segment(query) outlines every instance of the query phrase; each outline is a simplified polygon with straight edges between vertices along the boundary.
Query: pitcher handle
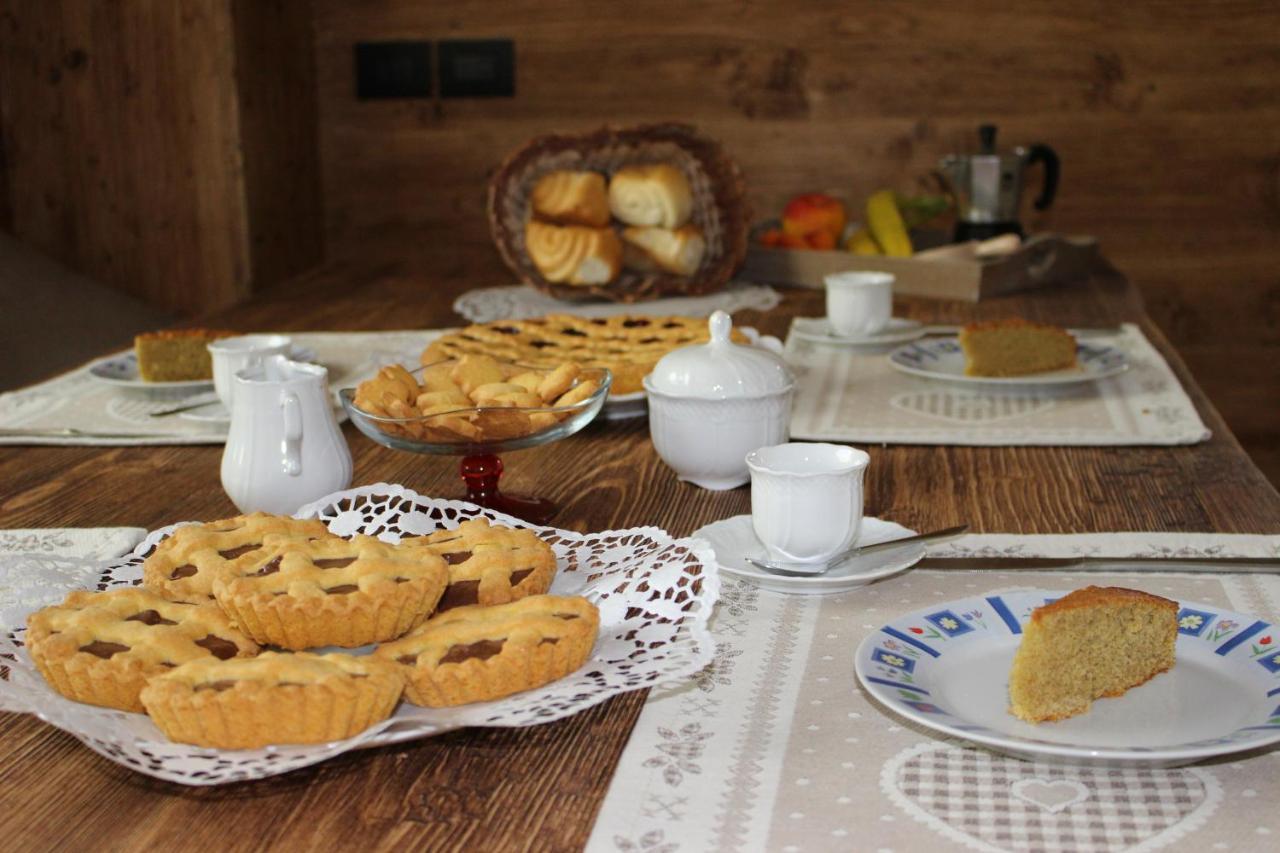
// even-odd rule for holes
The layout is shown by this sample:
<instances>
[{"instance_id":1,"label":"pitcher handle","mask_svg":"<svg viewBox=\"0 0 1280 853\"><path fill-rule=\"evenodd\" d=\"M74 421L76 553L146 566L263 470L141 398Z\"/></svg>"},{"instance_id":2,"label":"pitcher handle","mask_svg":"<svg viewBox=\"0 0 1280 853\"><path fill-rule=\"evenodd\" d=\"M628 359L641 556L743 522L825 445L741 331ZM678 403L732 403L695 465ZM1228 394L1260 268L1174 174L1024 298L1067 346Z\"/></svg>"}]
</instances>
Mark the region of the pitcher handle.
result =
<instances>
[{"instance_id":1,"label":"pitcher handle","mask_svg":"<svg viewBox=\"0 0 1280 853\"><path fill-rule=\"evenodd\" d=\"M1038 143L1030 146L1027 162L1028 165L1038 162L1044 163L1044 171L1042 189L1040 194L1034 201L1035 210L1044 210L1050 207L1055 197L1059 179L1060 165L1058 155L1050 146Z\"/></svg>"},{"instance_id":2,"label":"pitcher handle","mask_svg":"<svg viewBox=\"0 0 1280 853\"><path fill-rule=\"evenodd\" d=\"M282 470L289 476L299 476L302 471L301 446L303 431L301 405L297 395L291 392L283 392L281 399L281 405L284 423Z\"/></svg>"}]
</instances>

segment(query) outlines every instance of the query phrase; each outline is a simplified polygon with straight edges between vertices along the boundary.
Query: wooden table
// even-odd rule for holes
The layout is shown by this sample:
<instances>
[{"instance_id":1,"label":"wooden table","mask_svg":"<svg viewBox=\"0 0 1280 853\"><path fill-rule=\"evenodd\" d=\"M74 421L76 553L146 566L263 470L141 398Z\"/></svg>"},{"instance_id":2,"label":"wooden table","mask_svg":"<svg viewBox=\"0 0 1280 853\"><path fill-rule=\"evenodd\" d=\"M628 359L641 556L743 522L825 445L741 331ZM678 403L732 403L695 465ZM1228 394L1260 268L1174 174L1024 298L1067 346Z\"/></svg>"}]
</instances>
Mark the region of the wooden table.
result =
<instances>
[{"instance_id":1,"label":"wooden table","mask_svg":"<svg viewBox=\"0 0 1280 853\"><path fill-rule=\"evenodd\" d=\"M583 845L645 695L635 691L565 721L523 730L464 730L432 739L352 754L278 778L215 789L191 789L152 780L97 757L73 738L27 716L4 715L0 762L0 844L9 849L197 847L242 849L275 844L430 849L577 849ZM902 301L898 312L936 323L1015 314L1067 324L1100 325L1133 319L1169 360L1214 435L1204 445L1170 448L1075 448L875 447L866 486L869 512L921 530L968 522L976 532L1064 533L1114 530L1280 533L1280 497L1246 456L1158 330L1146 319L1134 290L1118 278L1101 278L1080 286L974 304ZM0 448L0 526L15 527L133 525L152 528L180 520L219 518L236 512L219 486L220 447L57 448ZM544 494L564 504L555 524L580 531L653 524L683 536L709 521L749 511L748 489L713 493L679 482L653 453L644 421L594 424L569 440L506 456L505 489ZM429 277L394 267L328 268L209 320L244 331L428 328L458 323L448 304L471 284L462 276ZM433 495L458 495L456 459L407 455L375 445L347 426L357 484L387 480ZM782 335L792 314L821 314L820 293L796 290L769 316L744 313L739 320Z\"/></svg>"}]
</instances>

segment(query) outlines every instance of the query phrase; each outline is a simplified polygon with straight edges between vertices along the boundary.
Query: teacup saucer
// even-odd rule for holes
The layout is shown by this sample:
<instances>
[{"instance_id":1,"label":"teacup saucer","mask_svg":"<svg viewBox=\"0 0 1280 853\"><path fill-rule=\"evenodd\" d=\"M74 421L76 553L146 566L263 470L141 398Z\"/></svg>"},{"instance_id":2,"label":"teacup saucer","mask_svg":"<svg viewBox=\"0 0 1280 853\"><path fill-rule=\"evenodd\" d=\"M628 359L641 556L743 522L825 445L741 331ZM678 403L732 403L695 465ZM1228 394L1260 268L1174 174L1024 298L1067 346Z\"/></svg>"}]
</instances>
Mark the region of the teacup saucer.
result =
<instances>
[{"instance_id":1,"label":"teacup saucer","mask_svg":"<svg viewBox=\"0 0 1280 853\"><path fill-rule=\"evenodd\" d=\"M694 532L693 536L707 540L713 546L719 566L726 574L748 580L765 590L793 594L831 594L849 590L907 569L925 556L927 545L916 542L853 559L833 571L812 577L795 577L775 575L757 568L746 561L746 557L767 558L764 548L755 536L750 515L740 515L707 525ZM859 544L869 545L914 535L914 531L897 524L871 517L863 517Z\"/></svg>"},{"instance_id":2,"label":"teacup saucer","mask_svg":"<svg viewBox=\"0 0 1280 853\"><path fill-rule=\"evenodd\" d=\"M927 330L925 326L918 321L905 318L891 318L885 328L873 335L859 336L844 336L835 332L825 317L804 318L798 317L793 320L792 331L799 338L835 345L854 346L871 346L910 342L924 336Z\"/></svg>"}]
</instances>

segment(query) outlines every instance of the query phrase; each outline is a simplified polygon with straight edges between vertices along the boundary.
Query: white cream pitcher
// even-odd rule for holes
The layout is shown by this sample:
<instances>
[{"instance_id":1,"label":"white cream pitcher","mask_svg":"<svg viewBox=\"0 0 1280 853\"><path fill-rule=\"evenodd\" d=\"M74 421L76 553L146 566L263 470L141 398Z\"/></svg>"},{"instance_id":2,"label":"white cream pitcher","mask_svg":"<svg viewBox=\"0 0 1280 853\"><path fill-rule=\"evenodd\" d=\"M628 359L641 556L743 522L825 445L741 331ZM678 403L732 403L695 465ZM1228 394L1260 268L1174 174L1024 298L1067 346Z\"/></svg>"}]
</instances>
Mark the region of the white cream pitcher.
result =
<instances>
[{"instance_id":1,"label":"white cream pitcher","mask_svg":"<svg viewBox=\"0 0 1280 853\"><path fill-rule=\"evenodd\" d=\"M230 429L221 464L221 479L224 490L242 512L262 511L288 515L306 503L350 486L353 468L349 448L339 428L331 405L326 367L294 361L277 354L235 373Z\"/></svg>"}]
</instances>

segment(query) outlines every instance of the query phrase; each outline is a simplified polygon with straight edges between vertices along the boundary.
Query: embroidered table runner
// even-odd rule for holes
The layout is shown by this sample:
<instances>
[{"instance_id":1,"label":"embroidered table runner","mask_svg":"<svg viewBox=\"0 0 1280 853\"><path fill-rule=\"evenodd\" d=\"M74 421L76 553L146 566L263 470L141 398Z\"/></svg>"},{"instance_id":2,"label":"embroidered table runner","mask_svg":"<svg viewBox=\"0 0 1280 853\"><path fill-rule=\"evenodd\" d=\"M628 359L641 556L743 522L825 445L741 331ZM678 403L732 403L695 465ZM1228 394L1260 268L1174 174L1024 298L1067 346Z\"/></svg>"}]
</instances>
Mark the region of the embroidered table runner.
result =
<instances>
[{"instance_id":1,"label":"embroidered table runner","mask_svg":"<svg viewBox=\"0 0 1280 853\"><path fill-rule=\"evenodd\" d=\"M719 647L714 663L680 688L653 691L623 753L587 848L591 851L819 851L842 849L874 851L957 850L1113 851L1154 849L1185 838L1179 850L1272 850L1280 838L1280 817L1268 806L1280 768L1280 751L1263 751L1175 769L1082 767L1025 762L948 739L887 712L859 688L853 668L854 652L863 638L893 617L937 602L1026 588L1071 588L1099 582L1101 576L1079 573L920 570L830 597L782 596L727 577L712 628ZM1280 536L1133 533L1068 536L975 535L930 551L936 556L1280 556ZM1144 571L1106 576L1106 582L1141 587L1172 598L1203 602L1273 620L1280 614L1280 577L1259 575L1173 574ZM1210 714L1216 697L1205 696Z\"/></svg>"},{"instance_id":2,"label":"embroidered table runner","mask_svg":"<svg viewBox=\"0 0 1280 853\"><path fill-rule=\"evenodd\" d=\"M787 340L787 358L799 376L791 427L792 438L859 442L993 446L1008 445L1173 445L1203 442L1211 435L1167 363L1135 324L1125 324L1118 335L1093 338L1089 341L1126 350L1131 369L1109 380L1028 390L977 386L922 378L900 372L890 365L886 352L871 353L804 340L793 334Z\"/></svg>"},{"instance_id":3,"label":"embroidered table runner","mask_svg":"<svg viewBox=\"0 0 1280 853\"><path fill-rule=\"evenodd\" d=\"M178 414L155 418L150 413L213 397L210 389L193 394L121 387L97 380L84 366L32 387L0 395L0 444L151 445L192 444L222 444L226 439L228 423L193 420ZM375 373L380 366L396 361L417 366L422 350L441 330L421 331L290 333L296 348L312 351L316 362L328 368L331 391L349 387ZM81 430L84 435L68 436L40 434L63 429ZM118 437L100 437L104 432Z\"/></svg>"},{"instance_id":4,"label":"embroidered table runner","mask_svg":"<svg viewBox=\"0 0 1280 853\"><path fill-rule=\"evenodd\" d=\"M674 297L638 303L590 302L560 300L526 285L492 287L469 291L456 299L452 309L474 323L533 318L556 313L590 317L603 317L623 314L708 316L717 309L731 313L741 310L767 311L778 305L781 297L773 288L763 285L740 283L732 283L725 290L699 296Z\"/></svg>"}]
</instances>

